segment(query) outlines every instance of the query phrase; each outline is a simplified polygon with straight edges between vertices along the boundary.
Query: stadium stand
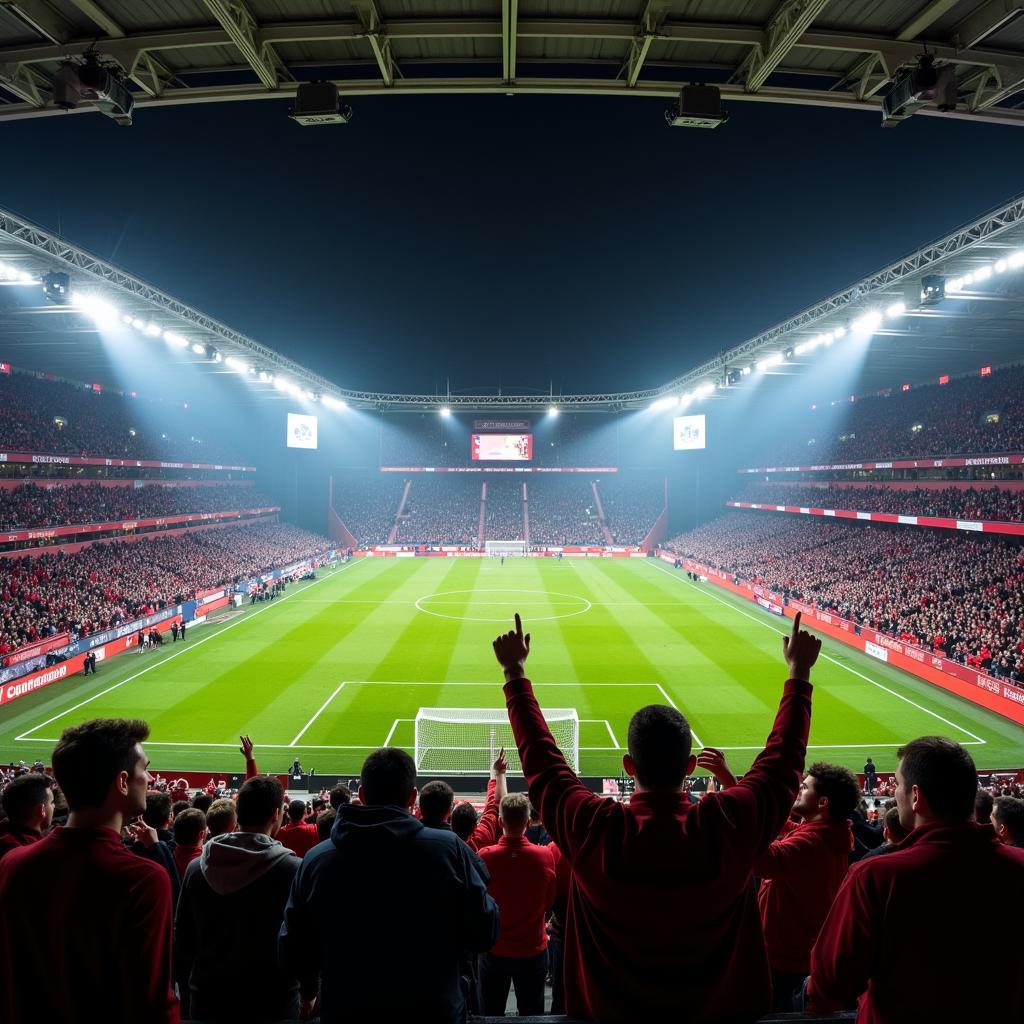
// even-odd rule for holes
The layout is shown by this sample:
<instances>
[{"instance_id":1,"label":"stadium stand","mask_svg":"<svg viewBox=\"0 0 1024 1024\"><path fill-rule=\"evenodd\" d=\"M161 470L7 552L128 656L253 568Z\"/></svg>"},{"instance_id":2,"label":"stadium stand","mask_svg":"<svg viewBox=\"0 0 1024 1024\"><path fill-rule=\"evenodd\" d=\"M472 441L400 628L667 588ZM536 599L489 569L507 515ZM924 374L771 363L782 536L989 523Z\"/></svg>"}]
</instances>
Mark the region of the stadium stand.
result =
<instances>
[{"instance_id":1,"label":"stadium stand","mask_svg":"<svg viewBox=\"0 0 1024 1024\"><path fill-rule=\"evenodd\" d=\"M735 511L669 541L667 547L675 553L751 581L863 625L867 625L1019 685L1024 684L1024 549L1013 542L992 537L884 526L825 522L767 512Z\"/></svg>"},{"instance_id":2,"label":"stadium stand","mask_svg":"<svg viewBox=\"0 0 1024 1024\"><path fill-rule=\"evenodd\" d=\"M522 490L522 483L518 480L491 476L487 480L486 514L484 540L524 540L524 528Z\"/></svg>"},{"instance_id":3,"label":"stadium stand","mask_svg":"<svg viewBox=\"0 0 1024 1024\"><path fill-rule=\"evenodd\" d=\"M634 471L607 475L601 478L598 488L606 523L610 530L614 543L622 545L637 545L645 538L664 508L665 502L664 480L660 475Z\"/></svg>"},{"instance_id":4,"label":"stadium stand","mask_svg":"<svg viewBox=\"0 0 1024 1024\"><path fill-rule=\"evenodd\" d=\"M441 544L475 546L478 538L482 478L476 475L464 476L456 474L440 476L413 474L406 505L396 538L397 542L407 544Z\"/></svg>"},{"instance_id":5,"label":"stadium stand","mask_svg":"<svg viewBox=\"0 0 1024 1024\"><path fill-rule=\"evenodd\" d=\"M604 545L606 540L597 514L592 482L588 476L580 474L552 474L533 478L527 483L528 497L530 543L535 546L588 545Z\"/></svg>"},{"instance_id":6,"label":"stadium stand","mask_svg":"<svg viewBox=\"0 0 1024 1024\"><path fill-rule=\"evenodd\" d=\"M396 519L405 485L405 480L396 475L376 473L341 476L335 486L333 496L334 510L356 538L360 547L386 543Z\"/></svg>"}]
</instances>

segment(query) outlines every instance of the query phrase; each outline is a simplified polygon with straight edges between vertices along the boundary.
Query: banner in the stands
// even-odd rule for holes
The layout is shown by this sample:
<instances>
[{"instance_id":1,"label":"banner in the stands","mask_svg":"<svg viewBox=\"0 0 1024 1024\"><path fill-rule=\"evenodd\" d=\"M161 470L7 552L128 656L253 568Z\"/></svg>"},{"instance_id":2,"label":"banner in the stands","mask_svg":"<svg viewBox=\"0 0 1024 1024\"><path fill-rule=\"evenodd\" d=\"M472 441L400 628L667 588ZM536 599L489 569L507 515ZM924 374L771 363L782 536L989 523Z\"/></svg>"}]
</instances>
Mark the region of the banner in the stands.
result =
<instances>
[{"instance_id":1,"label":"banner in the stands","mask_svg":"<svg viewBox=\"0 0 1024 1024\"><path fill-rule=\"evenodd\" d=\"M980 454L942 458L905 459L882 461L872 461L831 464L775 467L750 467L740 468L737 472L746 474L767 473L783 473L817 471L873 470L880 469L915 469L1018 465L1024 464L1024 453L992 455Z\"/></svg>"},{"instance_id":2,"label":"banner in the stands","mask_svg":"<svg viewBox=\"0 0 1024 1024\"><path fill-rule=\"evenodd\" d=\"M497 473L575 473L606 474L619 472L617 467L540 467L536 466L508 467L433 467L381 466L378 471L385 473L482 473L490 474Z\"/></svg>"},{"instance_id":3,"label":"banner in the stands","mask_svg":"<svg viewBox=\"0 0 1024 1024\"><path fill-rule=\"evenodd\" d=\"M92 466L119 468L148 468L171 469L208 470L246 472L256 472L256 467L251 466L212 464L199 464L184 462L171 462L155 460L141 460L89 457L55 454L10 453L0 452L0 463L19 463L49 465Z\"/></svg>"}]
</instances>

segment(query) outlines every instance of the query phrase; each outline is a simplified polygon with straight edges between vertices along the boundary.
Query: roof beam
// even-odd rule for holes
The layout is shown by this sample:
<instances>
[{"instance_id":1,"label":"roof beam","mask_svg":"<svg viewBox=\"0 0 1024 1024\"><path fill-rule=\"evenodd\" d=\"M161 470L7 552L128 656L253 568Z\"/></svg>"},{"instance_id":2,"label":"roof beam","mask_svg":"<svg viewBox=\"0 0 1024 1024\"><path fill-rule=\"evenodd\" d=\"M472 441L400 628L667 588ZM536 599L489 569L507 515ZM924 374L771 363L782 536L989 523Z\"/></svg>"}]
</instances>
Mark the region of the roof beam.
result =
<instances>
[{"instance_id":1,"label":"roof beam","mask_svg":"<svg viewBox=\"0 0 1024 1024\"><path fill-rule=\"evenodd\" d=\"M231 42L239 51L266 89L276 89L279 83L276 58L268 44L259 40L257 36L258 25L246 6L239 0L203 0L204 4L228 35Z\"/></svg>"},{"instance_id":2,"label":"roof beam","mask_svg":"<svg viewBox=\"0 0 1024 1024\"><path fill-rule=\"evenodd\" d=\"M956 26L953 34L963 49L973 48L1019 16L1024 8L1017 0L989 0Z\"/></svg>"},{"instance_id":3,"label":"roof beam","mask_svg":"<svg viewBox=\"0 0 1024 1024\"><path fill-rule=\"evenodd\" d=\"M92 21L112 38L123 38L126 34L124 29L92 0L69 0L77 9Z\"/></svg>"},{"instance_id":4,"label":"roof beam","mask_svg":"<svg viewBox=\"0 0 1024 1024\"><path fill-rule=\"evenodd\" d=\"M387 30L374 0L353 0L353 6L365 29L365 37L369 43L381 74L385 86L390 88L394 84L396 68L392 55Z\"/></svg>"},{"instance_id":5,"label":"roof beam","mask_svg":"<svg viewBox=\"0 0 1024 1024\"><path fill-rule=\"evenodd\" d=\"M30 109L43 109L49 101L52 87L50 82L31 66L22 64L12 65L0 64L0 87L23 100ZM0 104L0 110L4 109Z\"/></svg>"},{"instance_id":6,"label":"roof beam","mask_svg":"<svg viewBox=\"0 0 1024 1024\"><path fill-rule=\"evenodd\" d=\"M5 7L33 29L52 43L60 45L67 41L71 36L73 28L69 23L59 16L41 0L0 0L0 6Z\"/></svg>"},{"instance_id":7,"label":"roof beam","mask_svg":"<svg viewBox=\"0 0 1024 1024\"><path fill-rule=\"evenodd\" d=\"M652 42L656 37L658 28L670 5L663 0L648 0L635 34L630 41L630 50L619 76L623 75L629 88L635 87Z\"/></svg>"},{"instance_id":8,"label":"roof beam","mask_svg":"<svg viewBox=\"0 0 1024 1024\"><path fill-rule=\"evenodd\" d=\"M783 0L766 28L766 46L755 46L732 80L742 82L748 92L757 92L809 27L814 20L828 4L829 0Z\"/></svg>"},{"instance_id":9,"label":"roof beam","mask_svg":"<svg viewBox=\"0 0 1024 1024\"><path fill-rule=\"evenodd\" d=\"M936 21L958 4L961 0L932 0L897 32L896 38L901 41L911 41L926 31Z\"/></svg>"},{"instance_id":10,"label":"roof beam","mask_svg":"<svg viewBox=\"0 0 1024 1024\"><path fill-rule=\"evenodd\" d=\"M518 0L502 0L502 44L503 80L507 83L514 82L516 75L518 24Z\"/></svg>"}]
</instances>

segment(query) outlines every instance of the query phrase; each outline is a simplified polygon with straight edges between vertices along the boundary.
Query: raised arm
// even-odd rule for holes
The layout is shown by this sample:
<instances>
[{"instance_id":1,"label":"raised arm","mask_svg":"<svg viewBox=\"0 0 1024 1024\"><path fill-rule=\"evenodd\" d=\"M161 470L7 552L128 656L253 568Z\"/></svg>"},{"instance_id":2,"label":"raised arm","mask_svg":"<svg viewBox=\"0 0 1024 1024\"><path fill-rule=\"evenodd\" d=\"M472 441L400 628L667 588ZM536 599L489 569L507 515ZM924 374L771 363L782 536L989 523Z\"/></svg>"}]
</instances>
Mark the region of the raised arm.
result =
<instances>
[{"instance_id":1,"label":"raised arm","mask_svg":"<svg viewBox=\"0 0 1024 1024\"><path fill-rule=\"evenodd\" d=\"M466 842L471 849L479 850L497 843L500 833L499 807L501 801L507 792L507 774L508 764L502 747L492 766L490 779L488 783L485 805L478 823Z\"/></svg>"},{"instance_id":2,"label":"raised arm","mask_svg":"<svg viewBox=\"0 0 1024 1024\"><path fill-rule=\"evenodd\" d=\"M245 759L246 767L246 780L257 776L258 774L253 752L255 747L247 734L240 737L240 752Z\"/></svg>"}]
</instances>

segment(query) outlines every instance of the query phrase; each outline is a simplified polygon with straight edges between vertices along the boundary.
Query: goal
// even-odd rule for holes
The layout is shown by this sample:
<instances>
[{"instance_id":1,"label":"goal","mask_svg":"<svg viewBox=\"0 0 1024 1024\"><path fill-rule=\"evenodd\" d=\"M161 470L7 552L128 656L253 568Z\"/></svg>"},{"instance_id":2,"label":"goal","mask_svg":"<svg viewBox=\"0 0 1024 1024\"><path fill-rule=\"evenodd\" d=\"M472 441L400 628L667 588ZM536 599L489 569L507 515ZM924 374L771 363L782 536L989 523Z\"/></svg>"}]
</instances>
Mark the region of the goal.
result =
<instances>
[{"instance_id":1,"label":"goal","mask_svg":"<svg viewBox=\"0 0 1024 1024\"><path fill-rule=\"evenodd\" d=\"M499 750L504 747L511 774L523 774L506 709L458 708L420 708L415 719L415 765L420 774L469 775L488 773ZM579 718L575 708L542 709L545 719L566 761L574 771L579 772Z\"/></svg>"},{"instance_id":2,"label":"goal","mask_svg":"<svg viewBox=\"0 0 1024 1024\"><path fill-rule=\"evenodd\" d=\"M525 557L527 553L527 546L524 540L505 541L497 540L485 540L485 552L487 556L512 556Z\"/></svg>"}]
</instances>

